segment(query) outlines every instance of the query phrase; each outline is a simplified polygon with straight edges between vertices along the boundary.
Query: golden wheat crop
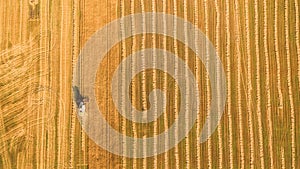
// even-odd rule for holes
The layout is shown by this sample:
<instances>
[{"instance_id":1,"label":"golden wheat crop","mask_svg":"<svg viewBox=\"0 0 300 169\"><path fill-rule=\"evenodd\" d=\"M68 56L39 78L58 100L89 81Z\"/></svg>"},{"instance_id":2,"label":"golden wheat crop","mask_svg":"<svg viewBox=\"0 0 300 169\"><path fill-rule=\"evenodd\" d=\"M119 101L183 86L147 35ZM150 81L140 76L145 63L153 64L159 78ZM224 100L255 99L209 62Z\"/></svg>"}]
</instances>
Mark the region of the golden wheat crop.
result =
<instances>
[{"instance_id":1,"label":"golden wheat crop","mask_svg":"<svg viewBox=\"0 0 300 169\"><path fill-rule=\"evenodd\" d=\"M88 0L30 0L26 1L14 0L7 1L3 0L0 3L0 155L0 168L169 168L173 169L190 168L299 168L300 128L299 118L300 104L300 17L298 0L177 0L173 1L137 0L102 1ZM113 47L107 54L97 69L95 91L98 105L106 119L116 131L131 137L145 138L160 134L172 125L181 109L180 104L181 98L179 85L170 74L154 69L143 71L133 77L130 88L130 102L139 110L148 110L151 105L157 111L157 103L150 105L148 95L154 89L160 89L165 92L167 97L166 110L157 120L148 124L134 123L119 114L111 97L110 89L113 75L119 64L131 54L147 48L157 48L169 51L182 59L187 66L184 72L187 88L190 82L187 73L190 68L199 86L200 96L200 107L196 122L185 138L173 148L156 156L144 158L134 158L122 157L111 153L100 147L85 134L77 118L77 108L73 101L72 86L73 73L81 50L95 32L114 20L134 13L159 12L175 15L190 22L202 31L213 44L225 70L227 98L224 113L216 130L206 142L200 144L199 139L203 125L211 108L212 94L210 80L204 65L187 44L191 41L188 37L189 28L186 24L182 30L176 21L172 29L174 36L184 33L184 42L162 35L146 33L127 38ZM141 22L132 19L131 31L136 32L135 25L140 24L143 30L156 28L146 28L146 22L157 23L155 19L147 21L144 14ZM121 84L125 83L125 72L135 73L136 65L122 70L122 76L117 80ZM120 21L120 36L124 38L129 26ZM170 143L154 140L155 150L161 144L168 148ZM165 32L169 31L165 18L160 18ZM120 106L125 109L126 98L122 95ZM174 136L168 136L170 140L178 140L180 136L176 132ZM184 119L186 124L191 122L187 114ZM145 155L148 148L144 145L141 151ZM120 84L120 91L124 93L127 89ZM221 88L218 83L217 95L220 97ZM179 65L175 64L175 75L179 70ZM168 64L165 58L163 65L166 69ZM219 111L221 100L217 98ZM125 152L129 150L125 146L121 148ZM154 59L154 65L161 61ZM133 66L138 61L132 59ZM183 109L189 109L189 103ZM209 58L203 62L210 63ZM221 70L221 64L216 68ZM132 151L136 155L138 150ZM197 52L198 47L195 39Z\"/></svg>"}]
</instances>

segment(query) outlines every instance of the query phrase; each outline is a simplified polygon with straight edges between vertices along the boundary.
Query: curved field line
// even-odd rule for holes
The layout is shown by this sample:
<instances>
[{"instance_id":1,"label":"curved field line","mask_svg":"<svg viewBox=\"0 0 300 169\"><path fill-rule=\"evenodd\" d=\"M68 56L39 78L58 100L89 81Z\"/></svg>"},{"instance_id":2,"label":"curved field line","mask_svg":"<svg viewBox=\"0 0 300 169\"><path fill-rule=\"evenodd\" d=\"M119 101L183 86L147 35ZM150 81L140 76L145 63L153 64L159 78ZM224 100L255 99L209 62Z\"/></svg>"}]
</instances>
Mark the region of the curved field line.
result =
<instances>
[{"instance_id":1,"label":"curved field line","mask_svg":"<svg viewBox=\"0 0 300 169\"><path fill-rule=\"evenodd\" d=\"M154 68L152 76L153 81L152 83L153 89L156 89L157 87L157 79L156 72L157 72ZM153 134L154 136L157 135L158 131L158 124L159 126L158 120L155 120L154 123L154 132ZM155 49L156 49L156 35L154 34L152 34L152 48ZM152 11L153 13L156 12L156 2L155 0L151 0L152 5ZM155 29L156 21L155 17L153 17L152 22L152 30L156 30ZM154 162L153 167L158 167L157 164L158 166L157 156L154 156ZM158 104L156 100L154 102L154 108L156 115L157 113L157 104ZM157 150L157 146L158 140L156 140L158 139L154 140L154 146L155 150ZM155 68L156 66L156 57L154 57L153 67ZM155 92L154 94L154 98L157 98L157 94ZM146 161L147 158L144 158L144 163L147 164ZM155 52L153 52L153 56L155 56ZM145 150L146 152L146 146L144 146ZM146 91L146 87L145 85L145 89ZM147 136L143 137L146 138L146 137ZM154 32L156 31L152 31ZM144 166L146 166L145 164Z\"/></svg>"},{"instance_id":2,"label":"curved field line","mask_svg":"<svg viewBox=\"0 0 300 169\"><path fill-rule=\"evenodd\" d=\"M178 143L175 147L175 163L176 169L180 168L179 157L179 146ZM175 85L175 102L174 100L175 108L174 106L175 110L173 111L178 112L179 110L179 109L177 105L178 101L178 87L179 86ZM177 39L176 41L174 38L174 47L175 55L178 56L179 56L178 49ZM174 24L174 37L178 36L177 35L177 22L175 19ZM174 15L177 16L178 16L177 9L177 1L175 0L174 3ZM175 64L175 75L178 75L178 66L179 65ZM175 140L178 140L178 135L176 131L175 134ZM176 125L175 130L178 130L178 126L177 127Z\"/></svg>"},{"instance_id":3,"label":"curved field line","mask_svg":"<svg viewBox=\"0 0 300 169\"><path fill-rule=\"evenodd\" d=\"M218 0L216 0L214 1L217 15L217 21L216 19L217 24L216 27L216 48L217 54L220 58L221 54L220 56L220 8L218 2ZM222 126L220 123L218 126L218 144L219 158L218 156L219 164L219 168L222 168L223 164L223 152L222 135ZM218 108L219 116L221 112L220 103L220 86L218 85L217 97L218 99ZM217 71L220 72L220 64L217 64ZM218 75L218 82L220 77Z\"/></svg>"},{"instance_id":4,"label":"curved field line","mask_svg":"<svg viewBox=\"0 0 300 169\"><path fill-rule=\"evenodd\" d=\"M81 35L79 24L80 26L80 17L78 14L81 8L81 5L79 1L75 1L74 3L73 10L73 22L74 20L73 29L74 42L73 46L77 48L73 49L77 52L79 52L81 46L80 45L80 33ZM80 129L81 145L81 150L83 155L82 156L83 164L86 164L87 154L88 154L87 150L86 135L83 129ZM74 110L73 108L74 104L72 106L72 111ZM74 57L73 55L73 59L74 61ZM78 44L76 43L77 41L78 43Z\"/></svg>"},{"instance_id":5,"label":"curved field line","mask_svg":"<svg viewBox=\"0 0 300 169\"><path fill-rule=\"evenodd\" d=\"M187 65L188 65L189 59L189 49L187 45L188 43L188 33L187 24L185 21L184 26L184 34L185 32L184 39L184 55L185 59L184 59ZM189 137L186 137L185 142L185 160L186 168L190 168L190 149L189 144L190 140ZM185 73L186 85L186 89L187 93L186 94L188 98L190 94L189 91L189 83L188 72L189 68L190 67L186 66ZM184 14L184 18L187 22L188 18L188 13L187 0L184 0L183 3ZM185 124L188 124L189 122L189 115L187 112L185 115ZM185 110L188 111L189 109L189 103L187 103L185 107ZM188 134L188 128L185 128L185 129Z\"/></svg>"},{"instance_id":6,"label":"curved field line","mask_svg":"<svg viewBox=\"0 0 300 169\"><path fill-rule=\"evenodd\" d=\"M229 158L230 168L232 169L234 168L233 163L233 139L232 118L231 109L232 105L231 90L231 63L230 59L231 51L231 43L230 24L230 5L229 0L226 0L226 26L225 24L226 30L226 68L227 80L226 78L227 84L227 101L228 104L227 109L228 116L229 130Z\"/></svg>"},{"instance_id":7,"label":"curved field line","mask_svg":"<svg viewBox=\"0 0 300 169\"><path fill-rule=\"evenodd\" d=\"M137 103L136 89L137 82L133 80L132 83L132 103ZM143 71L142 74L142 98L146 98L145 87L145 82L144 84L145 79L145 75ZM134 36L132 38L132 44L131 53L134 53L137 48L137 44L136 37ZM130 14L134 14L135 12L135 0L130 0ZM138 135L137 127L135 123L132 123L132 129L133 135L136 139ZM133 57L131 61L132 66L131 69L131 75L135 71L136 61L134 57ZM132 22L131 29L134 35L135 32L135 25L136 23L134 17L132 17L131 20ZM138 166L137 159L135 158L133 158L133 168L137 168ZM133 153L135 157L138 149L134 149ZM143 101L142 105L144 109L145 107L145 103ZM135 147L136 143L135 141L133 146ZM135 114L132 114L132 116L135 116Z\"/></svg>"},{"instance_id":8,"label":"curved field line","mask_svg":"<svg viewBox=\"0 0 300 169\"><path fill-rule=\"evenodd\" d=\"M278 32L278 0L275 0L275 6L274 23L274 33L275 49L276 65L277 71L276 76L277 74L277 88L279 99L279 107L280 115L283 116L283 97L281 83L281 72L280 59L279 48L279 44L278 39L279 41Z\"/></svg>"},{"instance_id":9,"label":"curved field line","mask_svg":"<svg viewBox=\"0 0 300 169\"><path fill-rule=\"evenodd\" d=\"M126 57L126 52L127 54L126 47L126 43L124 40L120 43L122 44L121 49L121 56L120 60L121 60ZM121 0L120 4L121 18L125 16L125 0ZM125 34L125 26L123 20L121 20L120 23L121 35L122 39L124 38ZM126 120L122 118L121 120L122 122L121 126L122 134L125 135L126 135ZM127 167L127 158L123 156L122 159L122 168L126 169L125 168ZM125 103L124 104L125 99L123 94L121 96L121 105L122 109L124 109ZM124 72L124 68L122 68L122 76L120 82L117 82L122 84L125 80ZM121 90L122 93L126 92L125 91L125 87L122 85L118 85L121 86L121 87L122 88L117 90ZM127 149L126 151L126 146L121 148L126 155ZM126 145L126 140L127 139L123 138L122 142Z\"/></svg>"},{"instance_id":10,"label":"curved field line","mask_svg":"<svg viewBox=\"0 0 300 169\"><path fill-rule=\"evenodd\" d=\"M194 1L194 17L195 19L194 24L197 29L199 26L199 12L198 1ZM197 156L196 154L197 164L197 168L201 168L201 155L200 144L197 144L196 148ZM198 116L196 122L196 134L197 138L201 138L200 137L201 119L200 113L198 113ZM200 77L198 73L198 72L200 68L200 61L196 59L195 60L195 67L196 72L195 74L197 83L200 83ZM199 53L198 44L198 42L196 38L195 39L195 43L196 53ZM198 35L196 31L195 37L198 37Z\"/></svg>"},{"instance_id":11,"label":"curved field line","mask_svg":"<svg viewBox=\"0 0 300 169\"><path fill-rule=\"evenodd\" d=\"M239 135L240 153L240 159L241 165L240 163L240 168L245 168L245 159L244 146L243 133L243 129L242 106L242 99L241 82L242 76L241 78L242 72L241 54L240 47L241 49L240 34L241 36L240 29L240 12L239 5L237 0L235 0L235 22L236 28L235 26L236 31L236 35L237 53L237 65L238 63L237 75L238 95L238 110L239 128Z\"/></svg>"},{"instance_id":12,"label":"curved field line","mask_svg":"<svg viewBox=\"0 0 300 169\"><path fill-rule=\"evenodd\" d=\"M58 156L57 161L58 164L65 164L65 160L64 158L60 158L62 157L64 152L66 152L65 147L60 144L58 144L57 153ZM65 24L64 23L64 17L63 13L64 3L61 3L62 12L61 17L61 25ZM63 33L63 29L61 29L60 34L61 32L60 40L60 42L64 42L63 41L63 36L61 36L65 33ZM62 141L62 138L65 138L65 134L63 131L62 134L59 140ZM59 69L61 72L62 68L62 64L60 61ZM59 50L60 54L60 56L63 56L63 50ZM60 49L63 49L63 47L62 43L60 43ZM62 87L61 84L59 88L60 90L61 91L62 91ZM66 124L65 117L63 122L63 124ZM60 120L58 120L58 125L61 125ZM73 63L72 68L76 67L75 66L73 61ZM72 112L74 111L73 108L75 106L72 106ZM60 81L62 81L61 76L60 77ZM59 133L61 132L58 132L58 136L60 135ZM73 76L73 74L71 75ZM71 78L73 79L73 77Z\"/></svg>"},{"instance_id":13,"label":"curved field line","mask_svg":"<svg viewBox=\"0 0 300 169\"><path fill-rule=\"evenodd\" d=\"M276 75L277 79L277 84L276 82L279 101L279 105L278 109L280 117L283 118L283 97L281 83L281 73L280 58L279 49L279 45L278 38L279 40L278 33L278 0L276 0L274 1L275 5L274 24L274 33L275 49L276 67L277 71ZM285 169L285 153L284 148L285 147L281 146L281 152L280 150L281 156L281 163L282 169Z\"/></svg>"},{"instance_id":14,"label":"curved field line","mask_svg":"<svg viewBox=\"0 0 300 169\"><path fill-rule=\"evenodd\" d=\"M45 159L44 146L44 139L43 139L45 135L44 130L44 123L43 125L42 123L41 128L37 128L37 146L36 153L39 154L39 157L37 157L37 168L45 168L45 164L44 163ZM49 9L48 11L48 2L41 2L41 12L42 14L40 18L40 35L45 35L48 29L48 24L47 22ZM44 64L42 60L40 60L40 65L38 66L42 67L41 71L44 72L43 68L46 69L48 61L49 60L45 59ZM43 47L47 47L47 37L44 38L40 40L40 45ZM38 119L41 118L43 119L43 112L40 112L45 110L44 106L42 109L38 110L38 114L37 117ZM41 77L40 79L40 83L45 84L47 84L47 82L46 78L42 79ZM44 57L47 58L47 56L45 53Z\"/></svg>"},{"instance_id":15,"label":"curved field line","mask_svg":"<svg viewBox=\"0 0 300 169\"><path fill-rule=\"evenodd\" d=\"M165 168L169 168L169 161L168 163L169 157L169 153L167 152L165 152L164 157L164 162ZM164 90L167 90L168 86L168 82L167 80L168 76L165 72L163 79L163 86ZM168 129L168 119L167 112L165 112L164 115L164 131ZM166 50L167 50L167 38L165 35L163 38L163 49ZM167 13L167 0L163 0L163 13ZM167 25L165 15L164 16L163 20L164 28L164 33L168 32L167 31ZM166 71L167 67L167 59L168 58L164 57L164 68ZM169 147L169 142L167 141L165 141L165 148ZM167 140L169 140L168 134L167 136ZM167 103L162 103L165 104Z\"/></svg>"},{"instance_id":16,"label":"curved field line","mask_svg":"<svg viewBox=\"0 0 300 169\"><path fill-rule=\"evenodd\" d=\"M265 56L266 62L265 60L266 72L266 87L265 85L267 92L267 115L268 123L267 121L268 127L268 142L270 161L270 167L273 168L274 168L273 145L273 128L272 124L271 107L271 100L270 81L270 69L268 43L268 27L267 8L267 1L265 0L263 2L264 20L264 37L263 35L264 47Z\"/></svg>"},{"instance_id":17,"label":"curved field line","mask_svg":"<svg viewBox=\"0 0 300 169\"><path fill-rule=\"evenodd\" d=\"M291 144L292 152L291 150L292 160L292 168L295 169L296 167L296 154L295 135L295 110L293 98L292 83L291 61L290 51L289 38L290 40L289 33L289 16L288 18L289 12L289 6L288 2L290 1L285 1L285 24L285 44L287 60L288 74L287 80L288 82L288 91L289 99L291 110Z\"/></svg>"},{"instance_id":18,"label":"curved field line","mask_svg":"<svg viewBox=\"0 0 300 169\"><path fill-rule=\"evenodd\" d=\"M249 11L249 0L246 0L245 3L246 22L246 26L245 31L246 29L246 46L247 66L247 105L248 119L248 123L250 138L250 168L253 169L254 167L254 133L253 128L252 113L252 89L253 91L252 84L252 62L251 51L250 47L251 49L250 43L251 45L250 36L250 30Z\"/></svg>"},{"instance_id":19,"label":"curved field line","mask_svg":"<svg viewBox=\"0 0 300 169\"><path fill-rule=\"evenodd\" d=\"M45 155L45 150L44 146L45 142L44 138L45 136L45 129L43 117L43 113L45 109L45 108L44 104L41 108L36 111L38 112L37 119L42 119L42 122L41 127L38 127L36 136L37 136L36 152L34 152L40 155L35 159L37 162L37 168L45 168L45 162L47 157ZM42 47L46 48L48 47L48 43L47 41L48 37L45 32L47 32L48 28L48 22L47 22L49 10L48 7L49 4L46 2L41 2L40 5L42 14L40 18L40 28L39 26L40 32L40 36L46 36L43 38L41 38L39 42ZM49 63L47 54L45 54L41 57L45 58L42 60L41 58L39 65L39 70L42 72L46 72L47 67L48 67L47 63ZM42 85L46 85L47 81L46 77L39 77L39 81ZM44 99L44 95L46 94L42 93L42 99Z\"/></svg>"},{"instance_id":20,"label":"curved field line","mask_svg":"<svg viewBox=\"0 0 300 169\"><path fill-rule=\"evenodd\" d=\"M73 36L72 34L73 41L72 45L73 51L73 55L72 59L74 60L75 57L79 55L80 47L80 27L79 29L80 23L80 16L78 15L80 7L79 1L72 1L72 19L73 25L72 23L73 32L72 30ZM85 164L86 154L86 147L85 138L85 134L82 128L79 129L80 134L79 135L81 143L77 146L80 148L80 155L82 156L84 156L79 158L82 159L84 164ZM75 110L74 107L76 105L72 104L72 112L74 112L75 118L73 119L75 123L76 121L77 115ZM78 162L75 161L76 165L78 165ZM81 154L82 152L82 155Z\"/></svg>"},{"instance_id":21,"label":"curved field line","mask_svg":"<svg viewBox=\"0 0 300 169\"><path fill-rule=\"evenodd\" d=\"M75 159L75 152L76 154L75 144L76 120L77 116L74 110L74 104L71 104L71 111L69 115L67 116L66 120L66 124L70 126L70 128L64 133L68 138L68 140L66 140L65 147L62 146L61 150L62 152L62 156L64 156L63 154L68 151L70 153L66 159L62 158L62 159L66 161L70 167L74 167L76 162ZM60 45L62 48L61 56L67 56L68 54L67 50L62 50L63 49L67 49L70 47L68 44L64 39L68 39L69 37L67 31L71 28L73 29L73 19L72 21L69 17L70 14L72 17L73 7L73 3L71 7L72 11L68 10L71 3L67 1L62 1L61 5L62 15L61 14L62 23L60 24L64 25L61 29L61 41ZM78 49L77 45L74 45L76 41L72 40L74 41L70 42L72 51L70 52L73 57L77 55L76 51L78 51ZM68 65L62 61L60 67L60 71L63 72L68 72ZM67 83L66 83L62 85L60 85L60 90L62 91L68 89L69 87ZM66 81L63 77L61 78L62 82ZM72 33L72 37L74 35L73 31ZM72 24L68 24L68 23L72 23ZM74 63L73 59L72 62ZM76 39L76 37L73 38Z\"/></svg>"},{"instance_id":22,"label":"curved field line","mask_svg":"<svg viewBox=\"0 0 300 169\"><path fill-rule=\"evenodd\" d=\"M204 4L205 18L204 25L205 23L205 33L208 38L209 36L209 21L208 8L208 4L207 0L204 0ZM205 78L206 80L206 95L207 103L206 108L207 106L207 112L210 112L210 90L209 86L210 84L208 75L206 74ZM208 168L212 168L212 142L210 137L208 140L208 163L207 161ZM208 66L209 61L209 57L208 56L206 61ZM208 52L208 44L206 44L206 49ZM210 124L209 126L211 126ZM210 128L209 129L210 131Z\"/></svg>"},{"instance_id":23,"label":"curved field line","mask_svg":"<svg viewBox=\"0 0 300 169\"><path fill-rule=\"evenodd\" d=\"M259 17L258 8L258 0L254 0L255 19L255 47L256 53L255 51L256 57L256 83L257 89L256 87L257 103L257 115L258 121L259 139L260 158L261 164L260 168L265 168L264 162L264 158L263 133L262 121L261 108L261 98L260 79L260 57L259 48L260 50L259 41L259 30L258 15Z\"/></svg>"}]
</instances>

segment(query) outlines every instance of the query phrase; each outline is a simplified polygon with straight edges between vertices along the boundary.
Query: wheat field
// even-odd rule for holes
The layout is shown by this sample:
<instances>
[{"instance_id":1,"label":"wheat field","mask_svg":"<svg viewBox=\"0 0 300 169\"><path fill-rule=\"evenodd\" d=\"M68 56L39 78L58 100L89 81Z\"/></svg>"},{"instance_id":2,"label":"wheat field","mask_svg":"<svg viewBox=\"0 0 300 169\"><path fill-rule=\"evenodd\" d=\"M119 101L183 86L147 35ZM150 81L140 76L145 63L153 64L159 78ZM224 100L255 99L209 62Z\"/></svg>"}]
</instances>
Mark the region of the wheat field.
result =
<instances>
[{"instance_id":1,"label":"wheat field","mask_svg":"<svg viewBox=\"0 0 300 169\"><path fill-rule=\"evenodd\" d=\"M270 168L295 169L300 168L300 47L300 2L296 0L169 0L120 0L116 1L76 0L0 0L0 151L0 168L7 169L22 168L75 168L168 168L172 169L191 168ZM94 85L98 105L109 124L120 133L133 137L144 138L159 134L168 129L176 119L180 108L180 90L174 78L161 70L149 69L136 75L131 82L130 91L131 103L139 110L146 110L150 108L148 95L154 89L160 89L166 93L168 99L166 110L156 121L147 124L135 123L120 115L112 99L110 88L114 72L123 59L134 52L148 48L157 48L170 51L183 60L192 71L199 85L200 95L200 108L196 122L185 138L173 148L166 152L152 157L142 158L128 158L113 154L100 147L85 134L77 118L77 109L73 99L72 87L73 69L75 69L79 54L85 44L95 32L113 20L131 14L145 12L161 12L177 16L190 22L200 29L213 44L225 70L227 85L227 98L224 113L218 126L211 137L204 143L199 144L199 136L209 110L212 96L210 80L203 63L185 43L169 37L155 34L142 34L130 37L114 46L106 55L97 69L96 83ZM161 143L158 139L154 144L163 144L168 147L168 142ZM121 35L126 25L120 25ZM147 151L147 147L143 146L143 152ZM134 71L134 67L125 71ZM174 32L179 31L174 26ZM187 117L185 123L190 123Z\"/></svg>"}]
</instances>

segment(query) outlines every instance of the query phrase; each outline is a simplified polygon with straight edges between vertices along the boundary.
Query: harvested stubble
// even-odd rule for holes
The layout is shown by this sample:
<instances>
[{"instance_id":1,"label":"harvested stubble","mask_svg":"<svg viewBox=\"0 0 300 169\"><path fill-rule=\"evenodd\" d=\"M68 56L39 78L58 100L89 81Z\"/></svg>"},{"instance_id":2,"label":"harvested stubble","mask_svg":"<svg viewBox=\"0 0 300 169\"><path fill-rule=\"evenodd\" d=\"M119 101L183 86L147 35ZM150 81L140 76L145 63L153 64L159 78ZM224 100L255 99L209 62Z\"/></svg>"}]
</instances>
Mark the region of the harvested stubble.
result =
<instances>
[{"instance_id":1,"label":"harvested stubble","mask_svg":"<svg viewBox=\"0 0 300 169\"><path fill-rule=\"evenodd\" d=\"M300 49L299 0L294 0L236 0L232 1L228 0L178 0L174 1L166 0L159 1L133 0L108 1L82 0L20 1L12 0L10 1L0 1L0 142L0 168L295 168L299 168L300 144L299 138L300 86ZM167 92L168 100L167 111L156 121L147 125L135 124L118 114L109 92L112 76L121 60L136 51L147 48L157 48L166 49L177 55L187 63L197 79L201 93L200 99L201 107L197 121L186 139L169 151L154 157L135 159L116 156L100 148L84 134L78 122L71 92L72 72L80 50L93 33L114 19L133 13L154 11L176 15L189 21L198 27L212 42L223 63L227 81L227 102L225 111L217 130L207 142L198 145L198 139L208 111L211 97L210 81L200 60L196 58L193 52L182 43L171 38L152 34L143 34L129 38L115 46L107 55L99 67L95 87L99 106L105 114L107 120L115 129L124 134L137 137L148 137L168 129L175 119L179 109L180 90L172 77L158 70L148 70L137 75L131 85L131 93L132 103L140 110L149 108L147 97L152 89L159 88ZM124 25L120 25L123 31ZM167 141L164 145L169 146Z\"/></svg>"}]
</instances>

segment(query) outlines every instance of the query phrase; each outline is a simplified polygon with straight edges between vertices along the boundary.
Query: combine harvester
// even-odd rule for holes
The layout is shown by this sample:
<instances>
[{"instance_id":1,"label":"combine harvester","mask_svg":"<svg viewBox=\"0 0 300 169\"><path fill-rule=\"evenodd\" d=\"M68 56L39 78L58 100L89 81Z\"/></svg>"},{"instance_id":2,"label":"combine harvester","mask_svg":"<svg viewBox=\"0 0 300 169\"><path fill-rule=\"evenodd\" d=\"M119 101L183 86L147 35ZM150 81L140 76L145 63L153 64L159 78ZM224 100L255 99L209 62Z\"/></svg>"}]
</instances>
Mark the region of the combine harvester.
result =
<instances>
[{"instance_id":1,"label":"combine harvester","mask_svg":"<svg viewBox=\"0 0 300 169\"><path fill-rule=\"evenodd\" d=\"M81 95L78 87L76 86L71 87L73 88L74 98L75 101L78 109L79 109L79 114L81 117L85 114L86 110L86 106L85 103L88 102L88 97L85 97Z\"/></svg>"}]
</instances>

